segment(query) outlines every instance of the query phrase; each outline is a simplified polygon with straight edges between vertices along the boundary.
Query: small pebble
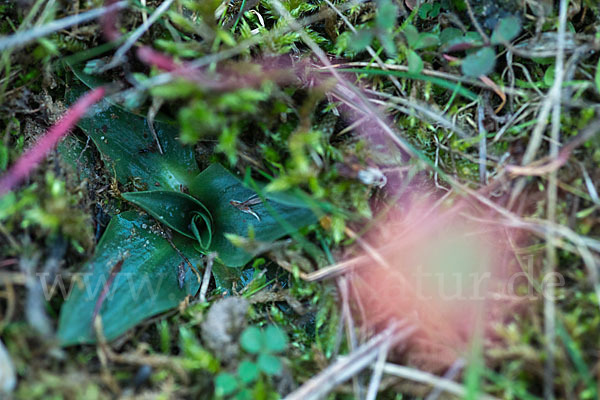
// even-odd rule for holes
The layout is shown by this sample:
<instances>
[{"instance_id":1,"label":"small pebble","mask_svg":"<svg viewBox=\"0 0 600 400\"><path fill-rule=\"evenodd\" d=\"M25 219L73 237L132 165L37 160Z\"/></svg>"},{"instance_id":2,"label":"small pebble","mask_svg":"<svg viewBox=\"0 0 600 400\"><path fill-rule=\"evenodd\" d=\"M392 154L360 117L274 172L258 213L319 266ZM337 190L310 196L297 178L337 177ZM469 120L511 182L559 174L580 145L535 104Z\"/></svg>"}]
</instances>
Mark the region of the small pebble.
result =
<instances>
[{"instance_id":1,"label":"small pebble","mask_svg":"<svg viewBox=\"0 0 600 400\"><path fill-rule=\"evenodd\" d=\"M133 384L136 390L138 390L144 385L145 385L148 380L152 374L152 368L148 365L142 365L138 370L133 380Z\"/></svg>"}]
</instances>

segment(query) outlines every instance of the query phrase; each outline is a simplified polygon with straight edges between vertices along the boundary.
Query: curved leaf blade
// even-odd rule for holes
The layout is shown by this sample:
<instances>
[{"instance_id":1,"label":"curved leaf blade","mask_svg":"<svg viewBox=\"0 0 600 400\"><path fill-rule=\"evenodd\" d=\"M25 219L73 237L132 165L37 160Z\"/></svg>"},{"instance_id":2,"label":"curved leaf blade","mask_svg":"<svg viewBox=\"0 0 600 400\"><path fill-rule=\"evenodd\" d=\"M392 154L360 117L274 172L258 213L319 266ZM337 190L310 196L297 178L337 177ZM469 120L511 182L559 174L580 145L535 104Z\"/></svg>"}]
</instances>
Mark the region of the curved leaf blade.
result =
<instances>
[{"instance_id":1,"label":"curved leaf blade","mask_svg":"<svg viewBox=\"0 0 600 400\"><path fill-rule=\"evenodd\" d=\"M172 191L148 191L146 192L133 192L123 193L122 196L127 200L138 206L158 220L177 232L189 238L198 240L202 248L209 248L212 236L212 217L210 213L203 204L191 196L184 193Z\"/></svg>"},{"instance_id":2,"label":"curved leaf blade","mask_svg":"<svg viewBox=\"0 0 600 400\"><path fill-rule=\"evenodd\" d=\"M156 142L145 118L136 115L121 108L111 105L104 99L100 104L92 108L86 117L79 121L78 126L91 138L103 157L109 173L115 175L117 180L123 184L136 182L136 186L143 185L148 190L162 190L166 189L179 190L181 186L187 186L189 180L199 172L192 148L182 146L177 140L178 128L174 125L159 121L155 121L153 125L164 154L160 154ZM83 87L72 88L67 95L67 101L72 102L84 91Z\"/></svg>"},{"instance_id":3,"label":"curved leaf blade","mask_svg":"<svg viewBox=\"0 0 600 400\"><path fill-rule=\"evenodd\" d=\"M96 338L92 325L92 320L96 311L102 319L104 336L109 340L113 340L145 319L177 306L186 296L197 292L199 283L192 271L186 266L186 271L184 287L179 287L177 276L178 265L182 262L182 258L164 238L156 232L161 229L153 220L134 211L128 211L113 218L99 243L94 256L81 272L72 282L72 290L62 307L59 318L58 337L62 346L95 342ZM175 235L172 240L180 252L196 265L200 262L200 254L192 248L194 242L181 236ZM107 292L103 301L99 300L103 291ZM114 267L120 263L118 272Z\"/></svg>"},{"instance_id":4,"label":"curved leaf blade","mask_svg":"<svg viewBox=\"0 0 600 400\"><path fill-rule=\"evenodd\" d=\"M253 255L240 248L235 246L227 239L226 234L233 234L247 238L251 233L256 240L268 242L278 239L316 221L316 217L308 206L301 206L301 202L283 194L268 194L267 204L261 203L252 205L251 209L260 219L235 207L230 201L243 202L257 195L254 191L249 189L235 176L219 164L213 164L203 171L190 183L189 190L192 195L209 209L213 217L214 224L212 241L209 249L218 253L218 257L228 267L241 267L251 260ZM283 226L277 219L285 220L287 227Z\"/></svg>"}]
</instances>

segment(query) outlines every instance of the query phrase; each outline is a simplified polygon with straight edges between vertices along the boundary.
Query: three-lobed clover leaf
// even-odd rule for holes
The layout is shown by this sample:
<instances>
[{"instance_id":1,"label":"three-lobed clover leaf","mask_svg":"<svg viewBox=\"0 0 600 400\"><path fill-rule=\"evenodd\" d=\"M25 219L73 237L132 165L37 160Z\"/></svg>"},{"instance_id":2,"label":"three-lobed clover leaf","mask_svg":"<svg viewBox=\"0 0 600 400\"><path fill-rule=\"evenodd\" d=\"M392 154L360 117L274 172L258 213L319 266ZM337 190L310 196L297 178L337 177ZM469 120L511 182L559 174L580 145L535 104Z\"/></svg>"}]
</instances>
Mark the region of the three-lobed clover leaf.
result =
<instances>
[{"instance_id":1,"label":"three-lobed clover leaf","mask_svg":"<svg viewBox=\"0 0 600 400\"><path fill-rule=\"evenodd\" d=\"M477 77L489 74L494 70L496 59L496 53L492 46L487 46L467 55L462 64L462 71L466 76ZM519 17L515 16L510 16L501 19L496 25L489 43L493 46L500 44L509 42L515 38L521 31L521 22Z\"/></svg>"},{"instance_id":2,"label":"three-lobed clover leaf","mask_svg":"<svg viewBox=\"0 0 600 400\"><path fill-rule=\"evenodd\" d=\"M408 45L411 49L416 50L427 48L435 46L439 44L439 40L438 35L432 33L424 32L418 32L417 28L413 25L408 24L405 28L403 32L405 36Z\"/></svg>"},{"instance_id":3,"label":"three-lobed clover leaf","mask_svg":"<svg viewBox=\"0 0 600 400\"><path fill-rule=\"evenodd\" d=\"M287 348L287 338L284 332L274 325L270 325L266 329L262 330L255 326L248 327L242 334L240 338L240 344L243 349L249 353L257 356L256 364L252 363L252 366L258 366L258 368L268 375L274 375L279 373L282 367L281 360L275 354L282 352ZM249 364L244 366L245 371L251 367Z\"/></svg>"},{"instance_id":4,"label":"three-lobed clover leaf","mask_svg":"<svg viewBox=\"0 0 600 400\"><path fill-rule=\"evenodd\" d=\"M423 61L420 55L415 50L422 49L438 45L440 41L438 35L430 33L420 33L414 25L409 24L405 27L403 32L408 46L406 50L406 54L409 71L408 72L415 75L420 74L424 67Z\"/></svg>"},{"instance_id":5,"label":"three-lobed clover leaf","mask_svg":"<svg viewBox=\"0 0 600 400\"><path fill-rule=\"evenodd\" d=\"M287 347L287 336L282 330L272 325L263 330L255 326L250 326L243 331L240 337L240 346L248 353L256 357L255 362L249 359L245 359L240 362L237 368L237 376L228 372L224 372L218 375L215 381L215 393L217 396L238 399L252 399L254 392L250 389L250 385L260 385L261 381L259 379L261 371L268 376L278 375L282 369L282 361L276 354L284 351Z\"/></svg>"}]
</instances>

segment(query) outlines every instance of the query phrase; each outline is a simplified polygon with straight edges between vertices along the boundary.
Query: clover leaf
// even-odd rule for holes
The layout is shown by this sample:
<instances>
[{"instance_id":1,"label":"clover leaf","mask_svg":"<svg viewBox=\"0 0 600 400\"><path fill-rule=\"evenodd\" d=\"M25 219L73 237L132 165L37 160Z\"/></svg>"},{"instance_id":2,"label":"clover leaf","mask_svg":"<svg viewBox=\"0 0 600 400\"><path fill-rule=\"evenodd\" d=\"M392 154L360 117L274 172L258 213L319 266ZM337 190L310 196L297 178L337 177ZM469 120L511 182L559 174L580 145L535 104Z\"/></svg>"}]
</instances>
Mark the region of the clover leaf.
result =
<instances>
[{"instance_id":1,"label":"clover leaf","mask_svg":"<svg viewBox=\"0 0 600 400\"><path fill-rule=\"evenodd\" d=\"M492 44L500 44L505 42L509 42L515 38L520 33L521 29L521 22L519 17L515 16L511 16L504 18L500 19L495 28L490 39Z\"/></svg>"},{"instance_id":2,"label":"clover leaf","mask_svg":"<svg viewBox=\"0 0 600 400\"><path fill-rule=\"evenodd\" d=\"M239 387L238 382L234 375L226 372L218 374L215 380L215 391L218 396L224 396L229 395L235 392Z\"/></svg>"},{"instance_id":3,"label":"clover leaf","mask_svg":"<svg viewBox=\"0 0 600 400\"><path fill-rule=\"evenodd\" d=\"M283 351L288 347L287 338L284 332L280 329L273 325L269 325L265 330L264 335L265 344L268 350L274 353L278 353Z\"/></svg>"},{"instance_id":4,"label":"clover leaf","mask_svg":"<svg viewBox=\"0 0 600 400\"><path fill-rule=\"evenodd\" d=\"M462 71L466 76L477 77L488 74L494 70L496 53L491 47L485 47L467 56L462 63Z\"/></svg>"},{"instance_id":5,"label":"clover leaf","mask_svg":"<svg viewBox=\"0 0 600 400\"><path fill-rule=\"evenodd\" d=\"M258 327L252 326L246 329L245 329L240 338L240 343L242 348L249 353L254 354L258 354L262 350L264 346L264 342L263 333Z\"/></svg>"}]
</instances>

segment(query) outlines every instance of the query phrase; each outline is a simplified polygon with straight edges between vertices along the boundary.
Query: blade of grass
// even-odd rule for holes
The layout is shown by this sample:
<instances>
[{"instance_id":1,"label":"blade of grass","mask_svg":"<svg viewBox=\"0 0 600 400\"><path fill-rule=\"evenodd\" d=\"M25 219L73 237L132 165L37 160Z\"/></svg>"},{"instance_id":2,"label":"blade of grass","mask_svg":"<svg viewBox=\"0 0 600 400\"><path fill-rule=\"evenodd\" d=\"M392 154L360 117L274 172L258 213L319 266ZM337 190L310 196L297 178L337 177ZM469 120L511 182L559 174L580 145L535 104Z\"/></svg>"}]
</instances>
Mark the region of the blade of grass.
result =
<instances>
[{"instance_id":1,"label":"blade of grass","mask_svg":"<svg viewBox=\"0 0 600 400\"><path fill-rule=\"evenodd\" d=\"M600 58L599 60L596 68L595 81L596 87L599 93L600 93Z\"/></svg>"},{"instance_id":2,"label":"blade of grass","mask_svg":"<svg viewBox=\"0 0 600 400\"><path fill-rule=\"evenodd\" d=\"M232 28L232 31L235 32L235 30L244 12L244 8L246 3L246 0L242 0L241 6L236 18L236 20Z\"/></svg>"},{"instance_id":3,"label":"blade of grass","mask_svg":"<svg viewBox=\"0 0 600 400\"><path fill-rule=\"evenodd\" d=\"M515 381L508 379L504 376L493 371L487 368L483 369L483 375L488 379L498 386L505 387L513 394L518 398L524 400L540 400L541 398L533 395L529 393L522 387L518 385L515 385Z\"/></svg>"},{"instance_id":4,"label":"blade of grass","mask_svg":"<svg viewBox=\"0 0 600 400\"><path fill-rule=\"evenodd\" d=\"M576 342L571 337L567 331L566 328L560 318L555 319L556 328L556 332L563 344L580 377L584 382L591 396L588 398L598 398L598 389L589 368L585 362Z\"/></svg>"}]
</instances>

